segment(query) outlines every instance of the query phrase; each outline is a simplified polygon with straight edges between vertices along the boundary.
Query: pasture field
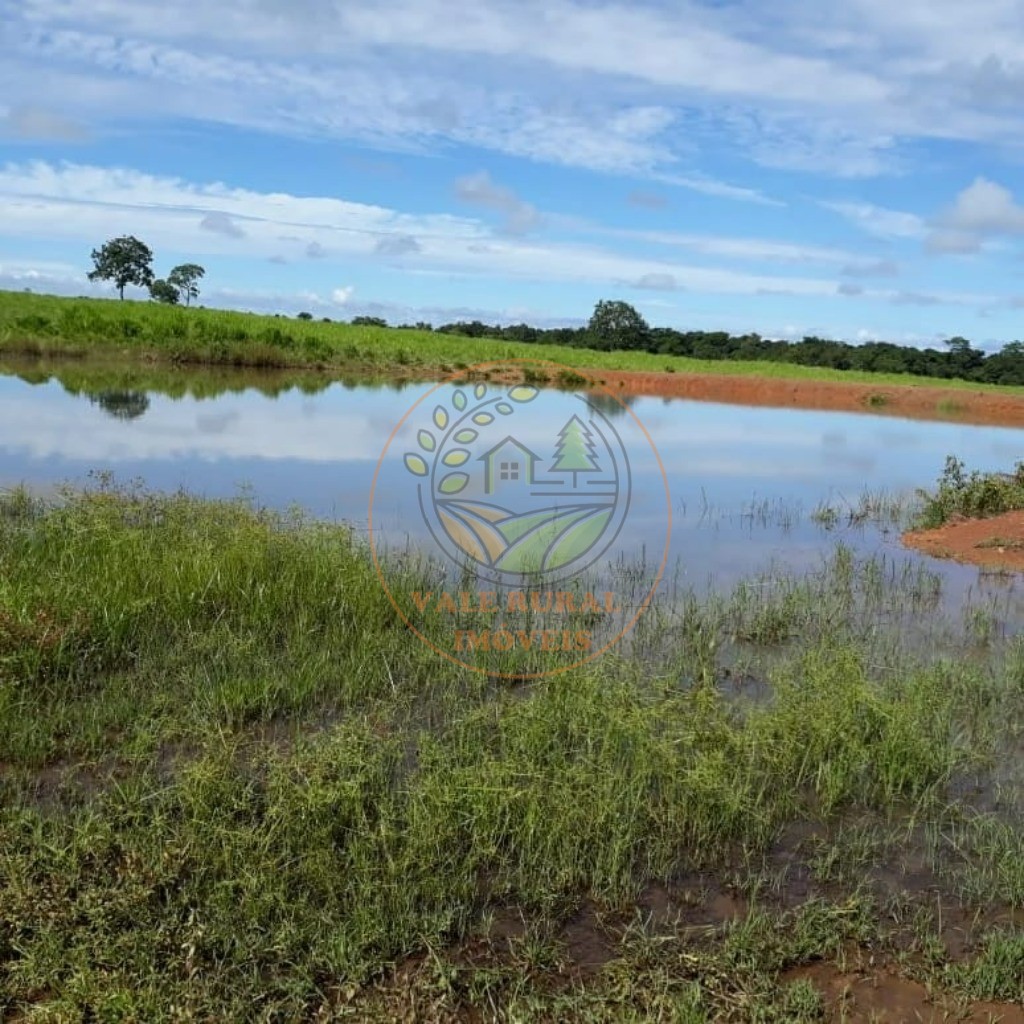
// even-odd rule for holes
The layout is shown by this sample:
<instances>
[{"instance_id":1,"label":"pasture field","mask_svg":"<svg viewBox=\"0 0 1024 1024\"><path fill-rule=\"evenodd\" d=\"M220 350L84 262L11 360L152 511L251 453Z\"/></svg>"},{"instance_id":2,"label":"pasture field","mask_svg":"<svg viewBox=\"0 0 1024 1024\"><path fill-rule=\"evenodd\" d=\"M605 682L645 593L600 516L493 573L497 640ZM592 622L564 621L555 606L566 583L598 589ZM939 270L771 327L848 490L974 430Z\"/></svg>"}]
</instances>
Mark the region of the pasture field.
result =
<instances>
[{"instance_id":1,"label":"pasture field","mask_svg":"<svg viewBox=\"0 0 1024 1024\"><path fill-rule=\"evenodd\" d=\"M639 352L601 351L561 346L475 339L412 329L370 327L200 308L187 309L145 302L66 298L0 291L0 354L19 356L119 359L271 368L376 369L402 376L449 372L482 362L518 359L548 361L565 366L601 371L659 374L691 374L889 386L910 386L1024 396L1024 388L896 374L844 371L771 362L725 362Z\"/></svg>"}]
</instances>

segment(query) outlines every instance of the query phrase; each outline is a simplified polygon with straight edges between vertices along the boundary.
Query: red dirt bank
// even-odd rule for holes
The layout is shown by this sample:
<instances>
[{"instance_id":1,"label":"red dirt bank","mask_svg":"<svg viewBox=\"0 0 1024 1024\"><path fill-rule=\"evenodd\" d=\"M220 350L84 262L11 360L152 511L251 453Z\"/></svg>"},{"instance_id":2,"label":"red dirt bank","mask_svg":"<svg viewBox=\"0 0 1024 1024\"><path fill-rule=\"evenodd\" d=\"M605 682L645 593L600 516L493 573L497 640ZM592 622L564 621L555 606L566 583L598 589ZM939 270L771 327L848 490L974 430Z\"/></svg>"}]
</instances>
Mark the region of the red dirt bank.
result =
<instances>
[{"instance_id":1,"label":"red dirt bank","mask_svg":"<svg viewBox=\"0 0 1024 1024\"><path fill-rule=\"evenodd\" d=\"M929 555L992 568L1024 571L1024 511L1015 511L988 518L956 520L934 529L907 532L902 538L906 545Z\"/></svg>"},{"instance_id":2,"label":"red dirt bank","mask_svg":"<svg viewBox=\"0 0 1024 1024\"><path fill-rule=\"evenodd\" d=\"M589 376L600 379L612 391L625 394L683 398L705 401L775 407L860 412L915 418L1010 426L1024 426L1024 394L912 385L898 385L726 375L628 371L582 370Z\"/></svg>"}]
</instances>

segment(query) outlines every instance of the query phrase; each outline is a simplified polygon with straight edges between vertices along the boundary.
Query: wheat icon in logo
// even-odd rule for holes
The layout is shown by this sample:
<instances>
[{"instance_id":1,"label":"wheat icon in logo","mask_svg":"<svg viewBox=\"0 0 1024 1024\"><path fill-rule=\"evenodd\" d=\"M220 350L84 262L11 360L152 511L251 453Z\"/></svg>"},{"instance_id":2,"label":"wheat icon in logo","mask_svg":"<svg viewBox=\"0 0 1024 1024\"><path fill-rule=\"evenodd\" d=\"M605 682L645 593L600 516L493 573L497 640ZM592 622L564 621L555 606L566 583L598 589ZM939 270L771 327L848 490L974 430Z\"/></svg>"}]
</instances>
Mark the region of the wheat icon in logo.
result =
<instances>
[{"instance_id":1,"label":"wheat icon in logo","mask_svg":"<svg viewBox=\"0 0 1024 1024\"><path fill-rule=\"evenodd\" d=\"M608 419L582 396L574 396L566 413L566 395L557 395L561 408L544 407L546 394L527 384L498 389L479 383L454 389L446 402L435 407L429 424L416 432L418 451L404 454L404 466L417 480L420 511L436 542L450 556L465 564L467 558L488 579L509 582L528 573L551 582L577 574L602 553L620 529L629 504L629 468L622 442Z\"/></svg>"}]
</instances>

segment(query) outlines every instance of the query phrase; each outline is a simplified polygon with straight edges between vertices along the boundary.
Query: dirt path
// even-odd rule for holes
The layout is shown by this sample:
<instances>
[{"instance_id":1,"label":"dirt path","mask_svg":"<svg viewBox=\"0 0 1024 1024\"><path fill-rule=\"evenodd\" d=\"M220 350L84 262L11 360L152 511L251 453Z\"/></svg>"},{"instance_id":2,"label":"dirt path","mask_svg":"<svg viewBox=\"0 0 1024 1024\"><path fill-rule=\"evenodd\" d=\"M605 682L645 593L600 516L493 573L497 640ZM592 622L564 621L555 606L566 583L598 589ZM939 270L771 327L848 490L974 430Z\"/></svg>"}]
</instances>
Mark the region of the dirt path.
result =
<instances>
[{"instance_id":1,"label":"dirt path","mask_svg":"<svg viewBox=\"0 0 1024 1024\"><path fill-rule=\"evenodd\" d=\"M988 518L953 521L935 529L912 531L902 537L906 545L929 555L987 567L1024 572L1024 511L1015 511Z\"/></svg>"},{"instance_id":2,"label":"dirt path","mask_svg":"<svg viewBox=\"0 0 1024 1024\"><path fill-rule=\"evenodd\" d=\"M955 389L924 385L896 385L745 376L629 371L588 370L583 371L604 381L606 386L619 393L763 406L859 412L923 419L1024 427L1024 394L968 389Z\"/></svg>"}]
</instances>

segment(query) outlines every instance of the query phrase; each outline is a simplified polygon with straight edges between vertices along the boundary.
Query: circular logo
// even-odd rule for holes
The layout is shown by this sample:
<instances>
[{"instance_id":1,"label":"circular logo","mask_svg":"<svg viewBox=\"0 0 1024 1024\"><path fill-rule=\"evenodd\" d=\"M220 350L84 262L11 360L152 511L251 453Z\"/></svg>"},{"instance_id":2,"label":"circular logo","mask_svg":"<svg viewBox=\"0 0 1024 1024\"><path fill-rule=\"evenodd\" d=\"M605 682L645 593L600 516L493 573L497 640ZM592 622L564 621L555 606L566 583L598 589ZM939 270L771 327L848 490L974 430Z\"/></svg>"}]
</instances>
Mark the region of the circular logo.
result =
<instances>
[{"instance_id":1,"label":"circular logo","mask_svg":"<svg viewBox=\"0 0 1024 1024\"><path fill-rule=\"evenodd\" d=\"M379 461L371 495L370 532L373 556L387 593L407 624L438 652L478 671L523 678L563 671L596 657L629 631L652 598L666 560L670 514L667 479L650 436L625 401L578 371L548 363L516 361L475 366L434 387L408 410L389 438ZM421 522L428 552L438 558L432 585L406 594L389 583L372 514L383 468L398 471L399 491ZM634 479L630 454L639 441L653 471L657 506L663 504L664 535L649 540L665 550L648 586L616 594L616 561L620 567L634 503ZM651 473L644 478L648 506ZM564 385L560 390L540 386L548 382ZM585 621L597 629L577 628ZM454 589L443 582L458 579Z\"/></svg>"}]
</instances>

